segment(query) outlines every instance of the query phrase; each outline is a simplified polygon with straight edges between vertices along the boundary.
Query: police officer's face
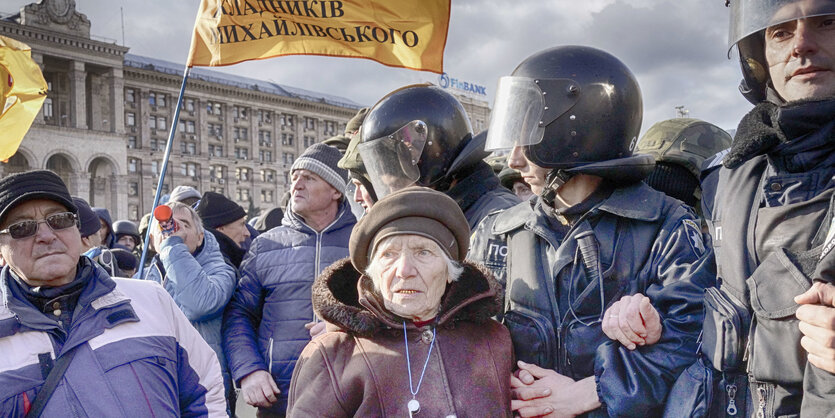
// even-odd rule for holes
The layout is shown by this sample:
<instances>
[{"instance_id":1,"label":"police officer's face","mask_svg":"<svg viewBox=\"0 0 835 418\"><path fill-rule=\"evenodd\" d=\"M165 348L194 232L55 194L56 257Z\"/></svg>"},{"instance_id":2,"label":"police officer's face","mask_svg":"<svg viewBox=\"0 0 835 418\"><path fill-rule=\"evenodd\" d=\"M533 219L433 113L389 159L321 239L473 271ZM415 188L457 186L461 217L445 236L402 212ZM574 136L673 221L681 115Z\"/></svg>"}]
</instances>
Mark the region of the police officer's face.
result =
<instances>
[{"instance_id":1,"label":"police officer's face","mask_svg":"<svg viewBox=\"0 0 835 418\"><path fill-rule=\"evenodd\" d=\"M765 32L765 54L770 76L775 89L785 101L791 101L805 99L819 99L835 97L835 14L791 21L767 28Z\"/></svg>"},{"instance_id":2,"label":"police officer's face","mask_svg":"<svg viewBox=\"0 0 835 418\"><path fill-rule=\"evenodd\" d=\"M16 239L12 238L8 233L0 234L0 252L3 262L11 268L24 282L31 286L46 286L53 287L71 283L75 276L82 246L80 233L77 226L55 230L44 222L39 222L35 235ZM28 220L43 221L47 216L69 211L63 205L51 200L36 199L25 202L10 210L0 226L3 230L15 223Z\"/></svg>"},{"instance_id":3,"label":"police officer's face","mask_svg":"<svg viewBox=\"0 0 835 418\"><path fill-rule=\"evenodd\" d=\"M524 154L522 147L517 146L512 149L507 161L509 167L520 172L524 181L529 185L532 192L537 195L541 195L546 183L546 177L550 169L539 167L527 159Z\"/></svg>"},{"instance_id":4,"label":"police officer's face","mask_svg":"<svg viewBox=\"0 0 835 418\"><path fill-rule=\"evenodd\" d=\"M352 179L351 181L354 186L354 201L360 204L365 211L367 211L374 205L374 201L370 194L367 190L364 185L361 181L356 179Z\"/></svg>"}]
</instances>

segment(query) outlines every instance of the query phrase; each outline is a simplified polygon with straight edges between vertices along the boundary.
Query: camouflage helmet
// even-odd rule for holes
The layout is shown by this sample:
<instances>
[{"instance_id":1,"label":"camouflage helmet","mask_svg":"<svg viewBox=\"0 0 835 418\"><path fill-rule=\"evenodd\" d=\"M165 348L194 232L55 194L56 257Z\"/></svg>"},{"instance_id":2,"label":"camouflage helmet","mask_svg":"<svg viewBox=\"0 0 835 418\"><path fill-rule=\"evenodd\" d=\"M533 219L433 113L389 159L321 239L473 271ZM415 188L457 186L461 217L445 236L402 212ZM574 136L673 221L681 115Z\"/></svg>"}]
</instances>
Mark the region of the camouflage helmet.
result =
<instances>
[{"instance_id":1,"label":"camouflage helmet","mask_svg":"<svg viewBox=\"0 0 835 418\"><path fill-rule=\"evenodd\" d=\"M514 183L518 181L523 181L523 179L520 172L516 170L509 167L505 166L503 170L499 173L497 175L499 179L502 186L512 191Z\"/></svg>"},{"instance_id":2,"label":"camouflage helmet","mask_svg":"<svg viewBox=\"0 0 835 418\"><path fill-rule=\"evenodd\" d=\"M675 118L656 123L646 132L637 145L635 153L650 154L659 162L666 162L682 166L694 175L696 179L700 178L702 163L719 152L731 146L732 138L726 131L710 123L695 118Z\"/></svg>"},{"instance_id":3,"label":"camouflage helmet","mask_svg":"<svg viewBox=\"0 0 835 418\"><path fill-rule=\"evenodd\" d=\"M346 150L349 145L351 138L345 135L337 135L329 138L321 142L329 146L337 148L340 152L344 154Z\"/></svg>"}]
</instances>

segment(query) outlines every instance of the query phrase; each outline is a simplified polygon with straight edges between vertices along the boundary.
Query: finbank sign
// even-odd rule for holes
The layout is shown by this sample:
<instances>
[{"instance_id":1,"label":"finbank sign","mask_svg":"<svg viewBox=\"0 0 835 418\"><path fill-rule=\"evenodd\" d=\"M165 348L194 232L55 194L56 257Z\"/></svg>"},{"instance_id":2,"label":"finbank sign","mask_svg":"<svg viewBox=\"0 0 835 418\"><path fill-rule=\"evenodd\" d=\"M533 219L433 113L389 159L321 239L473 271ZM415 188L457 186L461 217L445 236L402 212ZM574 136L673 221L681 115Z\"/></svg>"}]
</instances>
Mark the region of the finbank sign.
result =
<instances>
[{"instance_id":1,"label":"finbank sign","mask_svg":"<svg viewBox=\"0 0 835 418\"><path fill-rule=\"evenodd\" d=\"M439 76L439 86L445 89L452 89L476 94L482 96L486 96L486 87L484 86L460 80L456 78L450 78L448 74L444 72Z\"/></svg>"}]
</instances>

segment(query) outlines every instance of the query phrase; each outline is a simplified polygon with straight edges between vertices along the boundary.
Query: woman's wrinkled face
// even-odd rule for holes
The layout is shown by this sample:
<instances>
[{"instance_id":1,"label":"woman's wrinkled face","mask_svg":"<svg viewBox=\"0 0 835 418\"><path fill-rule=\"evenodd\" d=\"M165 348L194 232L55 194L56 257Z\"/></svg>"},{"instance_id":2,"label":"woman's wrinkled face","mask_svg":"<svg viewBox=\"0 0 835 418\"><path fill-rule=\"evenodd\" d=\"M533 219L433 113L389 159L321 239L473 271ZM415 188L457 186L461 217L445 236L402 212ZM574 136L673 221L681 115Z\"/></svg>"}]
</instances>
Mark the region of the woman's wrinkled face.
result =
<instances>
[{"instance_id":1,"label":"woman's wrinkled face","mask_svg":"<svg viewBox=\"0 0 835 418\"><path fill-rule=\"evenodd\" d=\"M448 280L447 262L440 248L433 240L417 235L396 235L383 240L375 251L372 263L378 263L372 278L383 297L386 309L397 315L411 320L426 321L436 317Z\"/></svg>"}]
</instances>

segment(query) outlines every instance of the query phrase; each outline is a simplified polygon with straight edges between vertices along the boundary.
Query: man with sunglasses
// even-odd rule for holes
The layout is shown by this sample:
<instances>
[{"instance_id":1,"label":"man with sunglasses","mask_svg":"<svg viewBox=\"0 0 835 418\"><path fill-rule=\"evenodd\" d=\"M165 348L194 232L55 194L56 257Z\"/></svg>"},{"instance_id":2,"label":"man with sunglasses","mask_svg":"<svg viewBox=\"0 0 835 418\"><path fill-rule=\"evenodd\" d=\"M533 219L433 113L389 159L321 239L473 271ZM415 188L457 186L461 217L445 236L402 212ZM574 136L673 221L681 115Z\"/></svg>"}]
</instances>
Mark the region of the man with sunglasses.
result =
<instances>
[{"instance_id":1,"label":"man with sunglasses","mask_svg":"<svg viewBox=\"0 0 835 418\"><path fill-rule=\"evenodd\" d=\"M111 278L89 258L81 256L82 245L76 206L61 178L49 171L30 171L0 178L0 286L0 382L0 416L149 416L165 411L182 415L225 416L226 412L220 368L215 354L195 330L162 287L145 281Z\"/></svg>"}]
</instances>

